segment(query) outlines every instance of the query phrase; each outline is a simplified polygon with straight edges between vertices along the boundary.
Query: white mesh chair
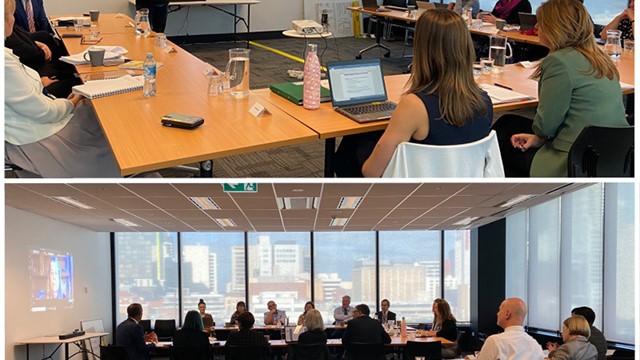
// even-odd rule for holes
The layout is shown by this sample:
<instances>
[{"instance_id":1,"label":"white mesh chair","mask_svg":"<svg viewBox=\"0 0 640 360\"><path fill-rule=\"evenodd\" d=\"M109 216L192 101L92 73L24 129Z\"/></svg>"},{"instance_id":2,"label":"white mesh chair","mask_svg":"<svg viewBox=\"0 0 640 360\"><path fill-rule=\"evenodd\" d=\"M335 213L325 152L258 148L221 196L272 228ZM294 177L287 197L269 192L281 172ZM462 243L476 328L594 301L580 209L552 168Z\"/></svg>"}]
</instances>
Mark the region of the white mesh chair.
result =
<instances>
[{"instance_id":1,"label":"white mesh chair","mask_svg":"<svg viewBox=\"0 0 640 360\"><path fill-rule=\"evenodd\" d=\"M488 136L475 142L458 145L425 145L406 142L401 143L396 149L393 156L384 172L382 177L403 178L430 178L434 177L461 178L471 177L488 178L496 178L505 177L501 159L500 152L495 131L492 130Z\"/></svg>"}]
</instances>

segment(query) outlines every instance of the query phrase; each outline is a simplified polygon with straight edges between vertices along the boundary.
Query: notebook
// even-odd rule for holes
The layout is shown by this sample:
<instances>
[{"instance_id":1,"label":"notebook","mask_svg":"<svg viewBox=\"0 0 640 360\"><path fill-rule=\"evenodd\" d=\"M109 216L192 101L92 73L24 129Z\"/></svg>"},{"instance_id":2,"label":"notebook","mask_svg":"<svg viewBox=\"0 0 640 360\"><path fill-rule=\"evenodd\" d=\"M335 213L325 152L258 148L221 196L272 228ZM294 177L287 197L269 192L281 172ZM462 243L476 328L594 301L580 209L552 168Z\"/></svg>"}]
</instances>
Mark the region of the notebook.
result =
<instances>
[{"instance_id":1,"label":"notebook","mask_svg":"<svg viewBox=\"0 0 640 360\"><path fill-rule=\"evenodd\" d=\"M530 96L497 86L489 84L479 84L478 86L485 91L491 99L493 104L507 103L523 101L529 100L533 100L535 98Z\"/></svg>"},{"instance_id":2,"label":"notebook","mask_svg":"<svg viewBox=\"0 0 640 360\"><path fill-rule=\"evenodd\" d=\"M389 119L396 106L393 102L387 101L387 95L380 60L376 59L361 59L363 60L333 61L327 63L328 74L333 107L338 112L357 122L362 123L379 120Z\"/></svg>"},{"instance_id":3,"label":"notebook","mask_svg":"<svg viewBox=\"0 0 640 360\"><path fill-rule=\"evenodd\" d=\"M129 92L138 90L142 90L144 84L144 80L143 76L136 76L126 75L118 78L89 81L84 84L75 86L71 89L73 93L82 95L89 99L94 99Z\"/></svg>"},{"instance_id":4,"label":"notebook","mask_svg":"<svg viewBox=\"0 0 640 360\"><path fill-rule=\"evenodd\" d=\"M536 14L527 13L519 12L518 15L519 15L520 25L520 30L528 30L534 28L537 22L537 19Z\"/></svg>"},{"instance_id":5,"label":"notebook","mask_svg":"<svg viewBox=\"0 0 640 360\"><path fill-rule=\"evenodd\" d=\"M281 96L286 99L298 105L303 105L303 82L287 82L283 83L273 84L269 86L270 90L276 94ZM321 86L320 102L327 102L331 100L331 96L330 91L326 88Z\"/></svg>"}]
</instances>

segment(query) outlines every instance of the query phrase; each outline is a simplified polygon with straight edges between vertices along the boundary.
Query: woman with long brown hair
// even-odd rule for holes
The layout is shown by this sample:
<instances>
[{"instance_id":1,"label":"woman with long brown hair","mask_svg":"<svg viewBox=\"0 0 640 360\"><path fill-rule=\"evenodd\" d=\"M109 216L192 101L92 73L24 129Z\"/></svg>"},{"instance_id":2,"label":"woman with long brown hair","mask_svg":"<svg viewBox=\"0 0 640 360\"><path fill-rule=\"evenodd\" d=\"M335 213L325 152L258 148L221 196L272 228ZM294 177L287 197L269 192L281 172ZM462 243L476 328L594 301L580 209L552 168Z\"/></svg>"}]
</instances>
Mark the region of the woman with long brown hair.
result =
<instances>
[{"instance_id":1,"label":"woman with long brown hair","mask_svg":"<svg viewBox=\"0 0 640 360\"><path fill-rule=\"evenodd\" d=\"M487 94L480 89L474 81L472 69L475 55L471 38L465 23L459 15L448 9L436 9L425 12L417 21L415 32L412 73L408 83L408 88L393 114L387 128L371 152L371 147L375 142L367 149L359 148L357 152L364 155L365 162L357 160L356 171L370 177L379 177L384 171L398 145L407 141L418 143L436 145L451 145L469 143L482 139L488 135L493 113L491 101Z\"/></svg>"},{"instance_id":2,"label":"woman with long brown hair","mask_svg":"<svg viewBox=\"0 0 640 360\"><path fill-rule=\"evenodd\" d=\"M613 126L627 126L618 72L614 63L596 44L590 17L583 4L574 0L550 0L537 8L537 26L540 42L551 51L540 63L531 78L538 79L538 93L539 103L533 121L520 116L506 115L498 120L494 126L498 135L506 176L566 177L568 152L583 128L588 125Z\"/></svg>"},{"instance_id":3,"label":"woman with long brown hair","mask_svg":"<svg viewBox=\"0 0 640 360\"><path fill-rule=\"evenodd\" d=\"M450 306L446 300L438 298L434 300L432 307L434 318L432 329L426 333L428 336L437 337L441 337L454 342L457 340L457 332L456 319L452 314ZM442 346L442 358L456 358L459 354L458 344L455 343L448 346Z\"/></svg>"}]
</instances>

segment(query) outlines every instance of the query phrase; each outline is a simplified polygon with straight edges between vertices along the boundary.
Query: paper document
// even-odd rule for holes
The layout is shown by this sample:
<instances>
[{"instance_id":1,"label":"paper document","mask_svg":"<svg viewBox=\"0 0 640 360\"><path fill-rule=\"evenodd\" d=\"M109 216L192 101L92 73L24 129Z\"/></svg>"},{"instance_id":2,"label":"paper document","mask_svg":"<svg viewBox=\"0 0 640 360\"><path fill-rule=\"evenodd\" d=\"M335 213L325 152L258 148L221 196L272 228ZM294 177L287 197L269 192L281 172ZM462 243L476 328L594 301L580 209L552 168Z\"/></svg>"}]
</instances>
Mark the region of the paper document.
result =
<instances>
[{"instance_id":1,"label":"paper document","mask_svg":"<svg viewBox=\"0 0 640 360\"><path fill-rule=\"evenodd\" d=\"M93 45L92 48L100 48L105 50L105 55L104 60L123 60L125 56L121 56L129 51L123 47L119 46L97 46ZM67 56L61 56L60 60L73 65L80 65L87 64L90 62L84 58L84 54L88 51L86 50L81 53Z\"/></svg>"},{"instance_id":2,"label":"paper document","mask_svg":"<svg viewBox=\"0 0 640 360\"><path fill-rule=\"evenodd\" d=\"M494 104L507 103L511 102L515 102L534 99L533 97L529 96L507 89L493 85L489 84L479 84L480 88L487 92L493 103Z\"/></svg>"},{"instance_id":3,"label":"paper document","mask_svg":"<svg viewBox=\"0 0 640 360\"><path fill-rule=\"evenodd\" d=\"M620 82L620 87L621 85L622 90L630 90L634 89L634 85L622 82Z\"/></svg>"}]
</instances>

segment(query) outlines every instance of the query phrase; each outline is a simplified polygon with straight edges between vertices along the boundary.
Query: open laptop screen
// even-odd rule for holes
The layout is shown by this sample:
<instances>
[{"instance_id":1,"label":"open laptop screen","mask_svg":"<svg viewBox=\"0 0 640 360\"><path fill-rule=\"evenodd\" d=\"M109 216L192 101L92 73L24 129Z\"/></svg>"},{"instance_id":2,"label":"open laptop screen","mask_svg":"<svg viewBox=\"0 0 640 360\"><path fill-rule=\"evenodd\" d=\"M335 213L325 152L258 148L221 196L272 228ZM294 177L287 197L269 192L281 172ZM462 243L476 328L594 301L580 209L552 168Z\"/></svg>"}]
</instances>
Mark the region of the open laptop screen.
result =
<instances>
[{"instance_id":1,"label":"open laptop screen","mask_svg":"<svg viewBox=\"0 0 640 360\"><path fill-rule=\"evenodd\" d=\"M380 101L387 101L387 96L381 66L379 59L366 59L362 60L327 62L328 71L333 107L341 107Z\"/></svg>"}]
</instances>

